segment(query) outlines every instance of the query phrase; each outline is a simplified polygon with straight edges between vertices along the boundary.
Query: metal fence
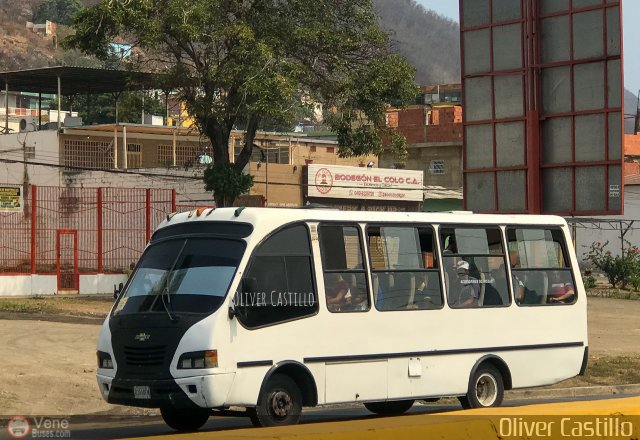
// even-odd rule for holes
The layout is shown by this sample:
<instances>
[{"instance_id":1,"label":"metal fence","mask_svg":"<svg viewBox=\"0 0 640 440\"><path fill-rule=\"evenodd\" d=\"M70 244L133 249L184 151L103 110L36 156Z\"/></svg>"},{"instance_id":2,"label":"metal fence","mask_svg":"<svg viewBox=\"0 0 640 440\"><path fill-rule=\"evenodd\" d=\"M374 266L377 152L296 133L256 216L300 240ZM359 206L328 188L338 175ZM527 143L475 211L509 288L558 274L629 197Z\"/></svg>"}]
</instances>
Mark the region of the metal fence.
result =
<instances>
[{"instance_id":1,"label":"metal fence","mask_svg":"<svg viewBox=\"0 0 640 440\"><path fill-rule=\"evenodd\" d=\"M611 252L613 256L621 255L631 247L640 245L640 220L628 219L620 217L612 217L610 218L568 218L567 221L571 228L577 255L579 261L584 260L591 247L595 243L606 244L605 249Z\"/></svg>"},{"instance_id":2,"label":"metal fence","mask_svg":"<svg viewBox=\"0 0 640 440\"><path fill-rule=\"evenodd\" d=\"M176 190L155 189L43 187L29 186L24 189L24 208L22 212L10 213L0 213L0 274L52 274L60 271L61 259L74 261L76 273L88 274L97 273L121 273L137 260L154 230L168 213L176 210Z\"/></svg>"}]
</instances>

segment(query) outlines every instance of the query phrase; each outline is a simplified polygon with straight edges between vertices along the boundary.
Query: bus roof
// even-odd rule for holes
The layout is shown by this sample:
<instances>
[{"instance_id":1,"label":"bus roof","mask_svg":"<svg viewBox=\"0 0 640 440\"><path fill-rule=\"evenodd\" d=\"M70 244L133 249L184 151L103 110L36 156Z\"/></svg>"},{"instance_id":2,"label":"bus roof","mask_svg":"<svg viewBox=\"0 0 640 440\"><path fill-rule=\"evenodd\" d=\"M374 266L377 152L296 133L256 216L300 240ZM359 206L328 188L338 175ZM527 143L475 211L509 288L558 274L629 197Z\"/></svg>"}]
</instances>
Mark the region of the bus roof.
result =
<instances>
[{"instance_id":1,"label":"bus roof","mask_svg":"<svg viewBox=\"0 0 640 440\"><path fill-rule=\"evenodd\" d=\"M272 228L298 221L329 221L357 223L421 223L444 224L505 224L546 225L563 226L567 223L562 217L545 215L507 215L460 213L385 212L375 211L348 211L316 209L244 208L219 208L199 210L170 215L159 225L158 229L181 223L207 221L242 222L262 227Z\"/></svg>"}]
</instances>

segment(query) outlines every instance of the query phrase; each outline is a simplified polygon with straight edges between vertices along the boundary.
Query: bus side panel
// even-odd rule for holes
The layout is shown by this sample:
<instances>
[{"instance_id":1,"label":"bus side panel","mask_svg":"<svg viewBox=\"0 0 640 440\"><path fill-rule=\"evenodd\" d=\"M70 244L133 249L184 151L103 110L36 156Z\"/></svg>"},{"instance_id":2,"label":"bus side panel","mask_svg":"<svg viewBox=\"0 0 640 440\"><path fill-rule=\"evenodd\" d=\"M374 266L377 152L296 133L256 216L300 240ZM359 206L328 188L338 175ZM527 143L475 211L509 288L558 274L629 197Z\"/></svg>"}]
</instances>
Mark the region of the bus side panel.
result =
<instances>
[{"instance_id":1,"label":"bus side panel","mask_svg":"<svg viewBox=\"0 0 640 440\"><path fill-rule=\"evenodd\" d=\"M578 375L581 367L584 347L572 347L570 348L565 348L504 353L501 357L507 364L511 372L513 389L554 384Z\"/></svg>"},{"instance_id":2,"label":"bus side panel","mask_svg":"<svg viewBox=\"0 0 640 440\"><path fill-rule=\"evenodd\" d=\"M264 367L258 367L240 368L237 372L232 386L227 398L226 405L253 407L257 405L260 389L267 373L271 367L266 366Z\"/></svg>"},{"instance_id":3,"label":"bus side panel","mask_svg":"<svg viewBox=\"0 0 640 440\"><path fill-rule=\"evenodd\" d=\"M445 395L461 395L466 393L467 389L469 372L476 361L476 355L448 355L443 356L428 356L409 358L389 359L389 400L411 397L439 397Z\"/></svg>"},{"instance_id":4,"label":"bus side panel","mask_svg":"<svg viewBox=\"0 0 640 440\"><path fill-rule=\"evenodd\" d=\"M387 387L387 360L372 360L374 361L356 362L339 362L326 364L326 401L329 403L342 403L362 401L382 401L387 399L388 392Z\"/></svg>"}]
</instances>

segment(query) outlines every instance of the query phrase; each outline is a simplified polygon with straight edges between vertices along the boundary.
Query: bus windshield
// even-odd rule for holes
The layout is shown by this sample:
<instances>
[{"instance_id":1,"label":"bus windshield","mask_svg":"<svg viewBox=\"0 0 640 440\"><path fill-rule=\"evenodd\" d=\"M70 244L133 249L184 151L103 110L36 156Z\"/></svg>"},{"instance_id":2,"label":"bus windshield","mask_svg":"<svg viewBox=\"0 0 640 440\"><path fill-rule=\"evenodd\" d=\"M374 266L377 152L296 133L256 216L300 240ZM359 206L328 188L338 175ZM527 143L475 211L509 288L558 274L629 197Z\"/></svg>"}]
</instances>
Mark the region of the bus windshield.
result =
<instances>
[{"instance_id":1,"label":"bus windshield","mask_svg":"<svg viewBox=\"0 0 640 440\"><path fill-rule=\"evenodd\" d=\"M167 313L171 316L175 314L185 313L208 314L216 310L224 300L246 246L243 241L212 238L176 238L151 245L144 253L126 289L120 296L113 315L156 312Z\"/></svg>"}]
</instances>

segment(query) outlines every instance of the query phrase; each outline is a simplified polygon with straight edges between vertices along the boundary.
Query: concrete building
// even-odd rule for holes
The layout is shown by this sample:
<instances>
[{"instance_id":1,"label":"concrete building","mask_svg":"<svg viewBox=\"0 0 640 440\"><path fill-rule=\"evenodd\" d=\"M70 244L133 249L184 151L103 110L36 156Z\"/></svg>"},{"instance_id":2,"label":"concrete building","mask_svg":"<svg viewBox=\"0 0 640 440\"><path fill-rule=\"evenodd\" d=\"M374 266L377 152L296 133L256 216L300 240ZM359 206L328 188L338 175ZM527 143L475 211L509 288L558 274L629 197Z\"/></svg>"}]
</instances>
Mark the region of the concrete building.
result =
<instances>
[{"instance_id":1,"label":"concrete building","mask_svg":"<svg viewBox=\"0 0 640 440\"><path fill-rule=\"evenodd\" d=\"M628 134L624 136L624 154L625 158L624 171L624 176L636 175L640 175L640 135Z\"/></svg>"},{"instance_id":2,"label":"concrete building","mask_svg":"<svg viewBox=\"0 0 640 440\"><path fill-rule=\"evenodd\" d=\"M389 108L387 116L388 125L397 128L408 140L408 156L405 164L398 164L393 157L386 155L381 156L379 165L383 168L402 167L412 170L420 170L424 171L425 196L424 211L462 210L462 171L463 167L462 158L463 132L462 123L461 84L428 86L421 88L421 95L414 104L404 109Z\"/></svg>"},{"instance_id":3,"label":"concrete building","mask_svg":"<svg viewBox=\"0 0 640 440\"><path fill-rule=\"evenodd\" d=\"M180 127L164 127L130 124L108 124L19 133L0 136L0 183L22 184L27 183L39 186L151 188L176 189L178 205L212 205L212 195L204 190L202 174L206 166L212 159L211 145L192 129ZM250 172L255 173L257 183L265 172L271 166L273 179L276 165L287 165L301 172L303 165L318 163L333 165L363 166L376 158L372 157L339 159L337 141L310 138L303 134L284 134L259 132L256 137ZM230 157L237 157L242 147L244 132L234 131L229 146ZM252 191L253 195L269 195L258 185ZM272 197L278 192L273 188Z\"/></svg>"}]
</instances>

